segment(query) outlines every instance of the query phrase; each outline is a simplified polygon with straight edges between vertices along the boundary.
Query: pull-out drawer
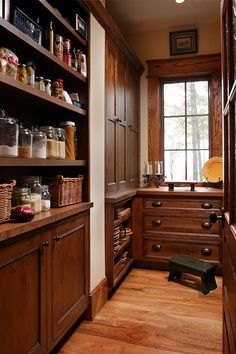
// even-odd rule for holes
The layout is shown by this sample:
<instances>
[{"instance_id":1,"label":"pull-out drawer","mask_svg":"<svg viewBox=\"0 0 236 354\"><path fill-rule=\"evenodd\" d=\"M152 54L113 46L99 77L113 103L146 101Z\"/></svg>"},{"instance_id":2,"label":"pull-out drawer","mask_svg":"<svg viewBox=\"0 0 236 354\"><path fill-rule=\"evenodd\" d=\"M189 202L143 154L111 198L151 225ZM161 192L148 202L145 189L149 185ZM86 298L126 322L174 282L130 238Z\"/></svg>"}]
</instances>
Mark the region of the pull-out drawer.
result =
<instances>
[{"instance_id":1,"label":"pull-out drawer","mask_svg":"<svg viewBox=\"0 0 236 354\"><path fill-rule=\"evenodd\" d=\"M162 231L166 232L189 233L212 234L221 234L221 226L219 222L212 224L208 218L191 216L192 215L180 215L176 216L146 213L143 213L143 233L154 233Z\"/></svg>"},{"instance_id":2,"label":"pull-out drawer","mask_svg":"<svg viewBox=\"0 0 236 354\"><path fill-rule=\"evenodd\" d=\"M158 197L154 198L144 198L143 201L143 208L153 209L154 210L162 208L178 209L197 209L208 210L212 209L216 210L220 210L222 204L221 200L213 199L197 199L193 200L181 198L182 199L165 198L161 197Z\"/></svg>"},{"instance_id":3,"label":"pull-out drawer","mask_svg":"<svg viewBox=\"0 0 236 354\"><path fill-rule=\"evenodd\" d=\"M153 259L161 258L169 258L179 254L189 255L195 258L217 261L221 262L220 242L199 242L195 240L173 242L173 241L164 240L157 237L153 238L143 237L143 258L155 258Z\"/></svg>"}]
</instances>

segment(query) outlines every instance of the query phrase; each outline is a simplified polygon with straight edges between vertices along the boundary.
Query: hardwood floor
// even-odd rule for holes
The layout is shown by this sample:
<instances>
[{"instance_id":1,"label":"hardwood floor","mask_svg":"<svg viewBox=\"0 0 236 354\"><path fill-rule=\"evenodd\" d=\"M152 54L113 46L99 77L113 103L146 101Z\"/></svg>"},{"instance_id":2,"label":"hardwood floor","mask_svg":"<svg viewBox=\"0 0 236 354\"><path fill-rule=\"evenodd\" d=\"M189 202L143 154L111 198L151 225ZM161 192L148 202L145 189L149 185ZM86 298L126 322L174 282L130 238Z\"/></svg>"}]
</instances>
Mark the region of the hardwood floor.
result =
<instances>
[{"instance_id":1,"label":"hardwood floor","mask_svg":"<svg viewBox=\"0 0 236 354\"><path fill-rule=\"evenodd\" d=\"M190 288L174 282L167 282L168 272L133 268L112 297L105 305L92 322L83 321L61 349L59 354L152 354L156 353L167 354L222 354L222 316L221 277L217 277L218 288L207 295L204 295L191 287L195 286L190 281L191 277L185 277L189 282Z\"/></svg>"}]
</instances>

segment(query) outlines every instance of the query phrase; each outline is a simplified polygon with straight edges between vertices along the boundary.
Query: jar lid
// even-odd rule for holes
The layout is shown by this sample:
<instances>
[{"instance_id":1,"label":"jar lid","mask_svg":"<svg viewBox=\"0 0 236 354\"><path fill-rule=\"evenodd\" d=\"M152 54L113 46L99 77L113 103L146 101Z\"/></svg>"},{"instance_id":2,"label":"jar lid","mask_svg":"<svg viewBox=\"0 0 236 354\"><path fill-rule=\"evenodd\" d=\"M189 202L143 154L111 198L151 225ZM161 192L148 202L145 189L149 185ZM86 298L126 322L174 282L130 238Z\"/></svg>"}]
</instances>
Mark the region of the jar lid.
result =
<instances>
[{"instance_id":1,"label":"jar lid","mask_svg":"<svg viewBox=\"0 0 236 354\"><path fill-rule=\"evenodd\" d=\"M51 80L49 79L44 79L45 82L51 83Z\"/></svg>"},{"instance_id":2,"label":"jar lid","mask_svg":"<svg viewBox=\"0 0 236 354\"><path fill-rule=\"evenodd\" d=\"M60 121L59 126L75 126L75 122L70 121L66 121L65 122L61 122Z\"/></svg>"},{"instance_id":3,"label":"jar lid","mask_svg":"<svg viewBox=\"0 0 236 354\"><path fill-rule=\"evenodd\" d=\"M26 68L26 65L24 64L18 64L18 67L21 67Z\"/></svg>"},{"instance_id":4,"label":"jar lid","mask_svg":"<svg viewBox=\"0 0 236 354\"><path fill-rule=\"evenodd\" d=\"M17 194L25 194L29 193L30 189L31 188L25 187L14 187L12 192L14 195Z\"/></svg>"},{"instance_id":5,"label":"jar lid","mask_svg":"<svg viewBox=\"0 0 236 354\"><path fill-rule=\"evenodd\" d=\"M52 130L55 128L52 126L40 126L40 129L43 130Z\"/></svg>"},{"instance_id":6,"label":"jar lid","mask_svg":"<svg viewBox=\"0 0 236 354\"><path fill-rule=\"evenodd\" d=\"M39 76L35 76L37 77L34 79L39 80L44 80L44 78Z\"/></svg>"}]
</instances>

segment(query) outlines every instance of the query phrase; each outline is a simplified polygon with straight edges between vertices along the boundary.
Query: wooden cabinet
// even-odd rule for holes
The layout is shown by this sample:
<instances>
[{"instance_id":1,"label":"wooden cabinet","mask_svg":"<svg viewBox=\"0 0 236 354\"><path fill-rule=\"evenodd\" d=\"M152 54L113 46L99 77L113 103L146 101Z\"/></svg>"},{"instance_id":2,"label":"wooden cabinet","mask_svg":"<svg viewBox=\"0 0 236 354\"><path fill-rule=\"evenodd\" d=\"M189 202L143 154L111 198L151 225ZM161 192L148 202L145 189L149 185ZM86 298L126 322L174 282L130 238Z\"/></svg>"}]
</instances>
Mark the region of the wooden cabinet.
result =
<instances>
[{"instance_id":1,"label":"wooden cabinet","mask_svg":"<svg viewBox=\"0 0 236 354\"><path fill-rule=\"evenodd\" d=\"M169 192L165 187L161 187L153 192L149 189L139 190L133 204L135 219L134 227L135 239L135 260L141 264L152 262L161 267L166 267L168 264L168 259L178 254L183 254L192 256L198 258L212 261L222 264L221 225L210 223L210 213L213 211L220 216L222 203L222 192L208 193L206 189L206 193L200 193L196 192L192 193Z\"/></svg>"},{"instance_id":2,"label":"wooden cabinet","mask_svg":"<svg viewBox=\"0 0 236 354\"><path fill-rule=\"evenodd\" d=\"M119 49L107 35L106 40L106 76L105 80L106 98L106 133L105 137L106 141L106 153L105 157L106 171L106 193L121 191L130 188L137 187L139 176L139 76Z\"/></svg>"},{"instance_id":3,"label":"wooden cabinet","mask_svg":"<svg viewBox=\"0 0 236 354\"><path fill-rule=\"evenodd\" d=\"M2 290L0 294L1 305L0 310L0 327L2 335L0 349L1 354L49 353L86 309L88 305L89 287L89 215L87 211L56 222L52 225L44 226L41 231L37 230L23 234L23 239L16 240L14 237L0 243L0 277Z\"/></svg>"},{"instance_id":4,"label":"wooden cabinet","mask_svg":"<svg viewBox=\"0 0 236 354\"><path fill-rule=\"evenodd\" d=\"M1 335L0 354L8 354L45 353L46 347L46 338L45 334L46 328L46 269L47 237L45 232L32 233L29 238L23 240L0 248L0 280L1 284L0 299L0 327Z\"/></svg>"},{"instance_id":5,"label":"wooden cabinet","mask_svg":"<svg viewBox=\"0 0 236 354\"><path fill-rule=\"evenodd\" d=\"M111 197L106 197L106 240L105 238L106 275L108 282L108 293L110 294L115 287L126 274L132 265L134 260L133 255L133 242L135 236L133 232L133 220L132 199L135 192Z\"/></svg>"}]
</instances>

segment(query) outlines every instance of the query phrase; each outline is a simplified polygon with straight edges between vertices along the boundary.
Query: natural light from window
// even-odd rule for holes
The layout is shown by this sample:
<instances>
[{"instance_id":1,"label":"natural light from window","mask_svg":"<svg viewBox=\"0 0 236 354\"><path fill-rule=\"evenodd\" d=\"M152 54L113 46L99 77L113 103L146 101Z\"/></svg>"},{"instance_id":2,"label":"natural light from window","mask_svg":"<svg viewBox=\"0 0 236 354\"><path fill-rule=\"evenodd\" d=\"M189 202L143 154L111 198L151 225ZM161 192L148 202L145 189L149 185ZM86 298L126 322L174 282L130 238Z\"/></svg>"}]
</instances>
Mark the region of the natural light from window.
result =
<instances>
[{"instance_id":1,"label":"natural light from window","mask_svg":"<svg viewBox=\"0 0 236 354\"><path fill-rule=\"evenodd\" d=\"M201 174L202 165L209 159L209 84L207 79L203 81L184 81L173 83L163 83L163 116L164 138L164 173L167 180L173 180L177 181L186 180L192 180L203 181Z\"/></svg>"}]
</instances>

